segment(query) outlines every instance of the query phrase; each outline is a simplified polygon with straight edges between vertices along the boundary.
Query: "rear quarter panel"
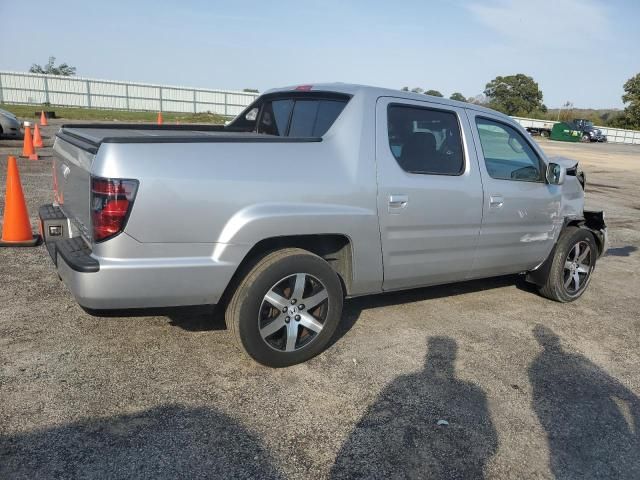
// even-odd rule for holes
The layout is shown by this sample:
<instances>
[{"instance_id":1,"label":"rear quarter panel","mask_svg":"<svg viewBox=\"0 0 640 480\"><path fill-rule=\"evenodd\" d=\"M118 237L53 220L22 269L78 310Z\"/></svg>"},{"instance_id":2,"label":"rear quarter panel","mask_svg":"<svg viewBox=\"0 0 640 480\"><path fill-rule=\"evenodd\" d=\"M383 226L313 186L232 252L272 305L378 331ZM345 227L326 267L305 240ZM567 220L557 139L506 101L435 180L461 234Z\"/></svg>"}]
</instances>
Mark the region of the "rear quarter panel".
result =
<instances>
[{"instance_id":1,"label":"rear quarter panel","mask_svg":"<svg viewBox=\"0 0 640 480\"><path fill-rule=\"evenodd\" d=\"M139 180L139 190L124 233L143 244L207 244L207 253L215 262L224 260L226 251L231 245L249 247L266 238L291 235L333 233L346 235L352 242L353 268L352 294L370 293L381 290L382 266L377 212L374 146L374 100L368 101L362 97L355 96L321 142L297 143L232 143L126 144L106 143L101 146L93 164L93 174L104 177L130 178ZM111 253L106 242L100 249L106 256ZM118 255L127 256L127 252L118 251Z\"/></svg>"}]
</instances>

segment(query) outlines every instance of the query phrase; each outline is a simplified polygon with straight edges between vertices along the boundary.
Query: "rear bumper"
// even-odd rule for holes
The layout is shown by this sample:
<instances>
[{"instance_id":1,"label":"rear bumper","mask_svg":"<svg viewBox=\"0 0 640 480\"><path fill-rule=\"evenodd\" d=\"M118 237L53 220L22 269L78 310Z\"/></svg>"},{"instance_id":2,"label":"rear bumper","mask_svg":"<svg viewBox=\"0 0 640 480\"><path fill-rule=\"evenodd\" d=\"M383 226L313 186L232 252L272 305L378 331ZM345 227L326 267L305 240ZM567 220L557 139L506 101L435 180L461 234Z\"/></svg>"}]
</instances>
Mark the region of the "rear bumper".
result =
<instances>
[{"instance_id":1,"label":"rear bumper","mask_svg":"<svg viewBox=\"0 0 640 480\"><path fill-rule=\"evenodd\" d=\"M106 243L111 243L116 250L129 252L128 258L96 253L81 237L69 237L68 219L58 207L46 205L40 208L40 226L46 246L60 277L81 306L97 310L162 307L213 304L218 302L246 251L245 247L227 246L225 258L214 260L211 255L216 244L194 246L190 244L163 246L156 244L141 244L124 233L100 245L103 250ZM61 234L54 236L50 227L58 227ZM198 252L198 256L184 256L186 251L190 255Z\"/></svg>"}]
</instances>

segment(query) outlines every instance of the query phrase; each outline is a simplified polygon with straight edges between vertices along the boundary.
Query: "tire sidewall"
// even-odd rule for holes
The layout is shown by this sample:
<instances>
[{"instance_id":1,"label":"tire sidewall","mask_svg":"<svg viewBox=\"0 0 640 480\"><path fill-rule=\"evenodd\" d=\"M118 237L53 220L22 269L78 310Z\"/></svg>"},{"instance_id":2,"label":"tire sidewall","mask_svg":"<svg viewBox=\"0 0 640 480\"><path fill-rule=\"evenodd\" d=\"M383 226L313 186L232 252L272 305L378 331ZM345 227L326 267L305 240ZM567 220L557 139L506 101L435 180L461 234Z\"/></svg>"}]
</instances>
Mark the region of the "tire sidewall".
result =
<instances>
[{"instance_id":1,"label":"tire sidewall","mask_svg":"<svg viewBox=\"0 0 640 480\"><path fill-rule=\"evenodd\" d=\"M343 298L342 289L339 278L332 268L321 258L311 254L294 254L283 258L270 265L258 274L242 293L239 306L237 323L240 340L245 350L254 360L266 365L276 367L288 366L308 360L322 351L331 338L341 318ZM322 330L311 343L294 352L280 352L267 345L260 335L258 319L259 311L266 293L277 283L283 279L295 273L306 273L315 277L324 284L329 296L327 316Z\"/></svg>"}]
</instances>

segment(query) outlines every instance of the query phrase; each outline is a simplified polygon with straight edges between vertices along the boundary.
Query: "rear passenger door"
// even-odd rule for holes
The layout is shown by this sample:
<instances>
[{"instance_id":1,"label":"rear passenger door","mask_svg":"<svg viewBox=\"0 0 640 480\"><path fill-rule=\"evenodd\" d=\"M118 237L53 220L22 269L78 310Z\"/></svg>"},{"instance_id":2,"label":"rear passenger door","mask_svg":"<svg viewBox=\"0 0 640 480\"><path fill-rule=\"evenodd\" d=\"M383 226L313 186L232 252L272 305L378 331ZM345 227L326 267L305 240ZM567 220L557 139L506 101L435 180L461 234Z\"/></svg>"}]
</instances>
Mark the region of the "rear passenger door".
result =
<instances>
[{"instance_id":1,"label":"rear passenger door","mask_svg":"<svg viewBox=\"0 0 640 480\"><path fill-rule=\"evenodd\" d=\"M560 218L561 186L547 184L545 180L546 165L541 152L522 130L499 117L484 113L468 110L469 118L473 126L474 137L480 160L480 167L485 191L483 220L473 275L479 277L516 273L532 269L544 260L552 249L557 231L564 219Z\"/></svg>"},{"instance_id":2,"label":"rear passenger door","mask_svg":"<svg viewBox=\"0 0 640 480\"><path fill-rule=\"evenodd\" d=\"M389 290L461 280L470 274L481 223L483 194L475 150L467 147L471 136L470 125L463 109L441 104L386 97L380 97L377 103L376 122L376 152L378 191L378 202L384 271L383 289Z\"/></svg>"}]
</instances>

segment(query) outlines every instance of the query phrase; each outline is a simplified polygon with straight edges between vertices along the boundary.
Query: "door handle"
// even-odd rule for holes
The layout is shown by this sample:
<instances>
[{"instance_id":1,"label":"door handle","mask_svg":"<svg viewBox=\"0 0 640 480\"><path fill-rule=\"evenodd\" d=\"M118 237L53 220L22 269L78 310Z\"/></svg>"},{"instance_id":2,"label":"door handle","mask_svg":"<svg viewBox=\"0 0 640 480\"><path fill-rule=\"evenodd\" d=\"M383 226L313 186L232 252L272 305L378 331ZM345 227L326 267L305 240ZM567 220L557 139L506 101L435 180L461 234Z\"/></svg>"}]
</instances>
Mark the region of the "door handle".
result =
<instances>
[{"instance_id":1,"label":"door handle","mask_svg":"<svg viewBox=\"0 0 640 480\"><path fill-rule=\"evenodd\" d=\"M408 195L400 194L393 194L389 196L389 203L388 201L389 210L393 210L402 209L406 207L408 203Z\"/></svg>"},{"instance_id":2,"label":"door handle","mask_svg":"<svg viewBox=\"0 0 640 480\"><path fill-rule=\"evenodd\" d=\"M491 195L489 199L490 201L490 208L500 208L502 207L504 203L504 199L502 195Z\"/></svg>"}]
</instances>

